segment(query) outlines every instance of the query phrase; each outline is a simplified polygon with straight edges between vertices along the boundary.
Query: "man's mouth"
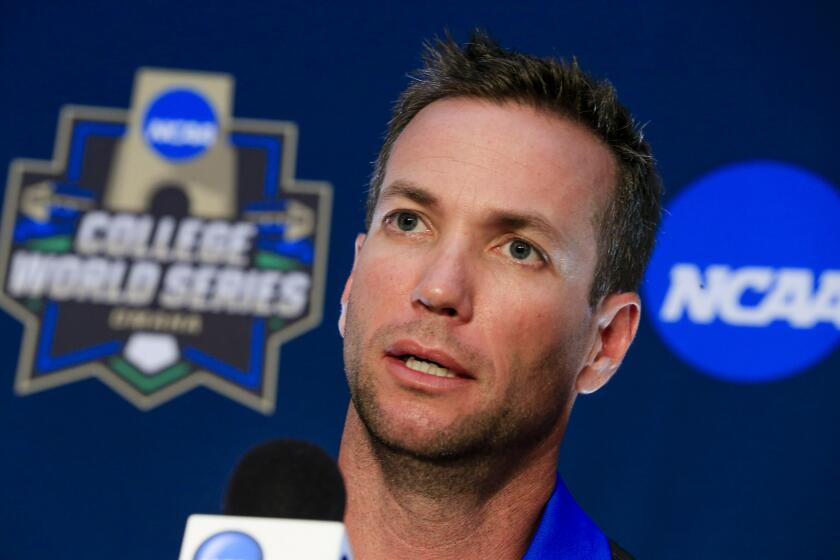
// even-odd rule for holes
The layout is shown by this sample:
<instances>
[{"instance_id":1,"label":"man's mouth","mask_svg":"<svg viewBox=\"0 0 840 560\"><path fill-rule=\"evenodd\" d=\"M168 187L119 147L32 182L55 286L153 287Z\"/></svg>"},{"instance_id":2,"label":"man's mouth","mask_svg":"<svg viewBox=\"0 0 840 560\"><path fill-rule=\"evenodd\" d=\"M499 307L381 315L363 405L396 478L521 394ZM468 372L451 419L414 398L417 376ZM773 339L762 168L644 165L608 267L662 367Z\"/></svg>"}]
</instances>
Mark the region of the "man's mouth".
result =
<instances>
[{"instance_id":1,"label":"man's mouth","mask_svg":"<svg viewBox=\"0 0 840 560\"><path fill-rule=\"evenodd\" d=\"M409 369L435 376L453 378L458 376L454 372L432 361L425 360L412 355L406 355L399 357Z\"/></svg>"},{"instance_id":2,"label":"man's mouth","mask_svg":"<svg viewBox=\"0 0 840 560\"><path fill-rule=\"evenodd\" d=\"M439 349L425 347L412 340L401 340L389 346L386 350L385 355L403 362L406 368L416 372L442 378L473 379L473 376L450 355L446 352Z\"/></svg>"}]
</instances>

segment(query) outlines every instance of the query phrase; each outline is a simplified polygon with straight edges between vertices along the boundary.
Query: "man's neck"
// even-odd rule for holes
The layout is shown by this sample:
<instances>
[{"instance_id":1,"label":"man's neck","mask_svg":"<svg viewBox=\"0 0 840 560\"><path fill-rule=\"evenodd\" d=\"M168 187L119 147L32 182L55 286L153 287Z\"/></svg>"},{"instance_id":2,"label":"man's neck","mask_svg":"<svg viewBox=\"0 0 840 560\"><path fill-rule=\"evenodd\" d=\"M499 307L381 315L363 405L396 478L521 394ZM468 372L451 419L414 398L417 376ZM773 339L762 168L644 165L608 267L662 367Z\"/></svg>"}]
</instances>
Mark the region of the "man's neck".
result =
<instances>
[{"instance_id":1,"label":"man's neck","mask_svg":"<svg viewBox=\"0 0 840 560\"><path fill-rule=\"evenodd\" d=\"M356 557L365 560L408 558L469 560L473 558L518 559L524 554L554 486L559 435L550 438L523 456L500 458L493 469L468 464L422 465L415 459L393 455L388 450L376 447L351 404L344 430L339 460L347 488L347 503L345 522Z\"/></svg>"}]
</instances>

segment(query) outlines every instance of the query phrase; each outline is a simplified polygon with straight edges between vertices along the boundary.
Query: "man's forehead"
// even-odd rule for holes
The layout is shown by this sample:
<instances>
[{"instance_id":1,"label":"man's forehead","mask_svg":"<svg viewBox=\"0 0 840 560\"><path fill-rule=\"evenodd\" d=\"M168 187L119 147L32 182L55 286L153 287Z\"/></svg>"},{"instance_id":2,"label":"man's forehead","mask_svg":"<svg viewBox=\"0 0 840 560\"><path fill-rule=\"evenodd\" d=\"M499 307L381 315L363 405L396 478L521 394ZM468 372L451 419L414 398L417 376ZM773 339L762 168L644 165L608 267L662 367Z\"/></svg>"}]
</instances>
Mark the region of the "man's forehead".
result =
<instances>
[{"instance_id":1,"label":"man's forehead","mask_svg":"<svg viewBox=\"0 0 840 560\"><path fill-rule=\"evenodd\" d=\"M415 197L432 194L442 198L459 196L462 203L522 214L542 214L548 222L567 221L570 213L583 214L589 223L599 215L613 190L615 171L614 157L608 147L582 125L549 112L518 104L452 97L432 103L415 116L394 144L387 166L380 197L411 194Z\"/></svg>"},{"instance_id":2,"label":"man's forehead","mask_svg":"<svg viewBox=\"0 0 840 560\"><path fill-rule=\"evenodd\" d=\"M481 146L488 150L500 150L520 156L523 160L544 155L553 160L557 154L552 151L544 152L545 148L550 148L559 136L574 136L582 146L580 155L584 155L586 160L602 159L604 163L615 163L612 151L598 135L584 124L560 112L510 100L500 101L468 97L448 97L436 101L423 108L411 119L395 142L395 148L408 137L418 134L429 137L447 135L465 142L475 143L479 141Z\"/></svg>"}]
</instances>

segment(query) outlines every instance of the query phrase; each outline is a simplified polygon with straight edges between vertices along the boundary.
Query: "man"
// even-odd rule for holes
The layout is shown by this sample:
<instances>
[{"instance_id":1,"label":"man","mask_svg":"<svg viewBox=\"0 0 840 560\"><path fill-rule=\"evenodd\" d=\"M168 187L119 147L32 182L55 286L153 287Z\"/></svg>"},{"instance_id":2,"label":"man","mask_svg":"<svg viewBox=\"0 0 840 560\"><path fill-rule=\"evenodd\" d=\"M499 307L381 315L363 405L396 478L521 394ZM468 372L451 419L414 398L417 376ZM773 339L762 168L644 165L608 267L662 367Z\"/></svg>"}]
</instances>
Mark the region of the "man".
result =
<instances>
[{"instance_id":1,"label":"man","mask_svg":"<svg viewBox=\"0 0 840 560\"><path fill-rule=\"evenodd\" d=\"M364 559L480 559L609 558L629 557L608 540L575 503L556 474L558 452L576 395L600 389L616 371L636 333L641 308L637 290L658 222L660 185L649 148L609 84L594 82L576 66L504 50L483 33L476 33L462 49L449 38L428 47L424 66L398 101L374 171L368 203L367 234L357 236L354 266L342 296L341 331L351 398L339 459L349 493L345 521L357 557Z\"/></svg>"}]
</instances>

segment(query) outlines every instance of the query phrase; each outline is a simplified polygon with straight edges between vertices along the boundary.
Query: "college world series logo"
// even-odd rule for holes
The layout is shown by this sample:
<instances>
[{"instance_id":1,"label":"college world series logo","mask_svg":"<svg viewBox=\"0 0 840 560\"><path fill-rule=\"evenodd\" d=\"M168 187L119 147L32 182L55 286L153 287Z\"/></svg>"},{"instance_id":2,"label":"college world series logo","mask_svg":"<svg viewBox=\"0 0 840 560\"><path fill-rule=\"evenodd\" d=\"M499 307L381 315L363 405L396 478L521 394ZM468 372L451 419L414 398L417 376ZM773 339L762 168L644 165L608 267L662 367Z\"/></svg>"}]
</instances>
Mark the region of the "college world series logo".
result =
<instances>
[{"instance_id":1,"label":"college world series logo","mask_svg":"<svg viewBox=\"0 0 840 560\"><path fill-rule=\"evenodd\" d=\"M331 198L329 183L295 180L297 128L293 123L232 118L233 79L229 75L142 69L136 75L130 110L69 106L61 111L53 161L14 160L10 168L3 214L0 262L3 307L26 325L15 386L18 393L27 394L95 376L141 409L149 409L197 386L205 386L266 414L273 411L280 344L316 326L321 320Z\"/></svg>"}]
</instances>

